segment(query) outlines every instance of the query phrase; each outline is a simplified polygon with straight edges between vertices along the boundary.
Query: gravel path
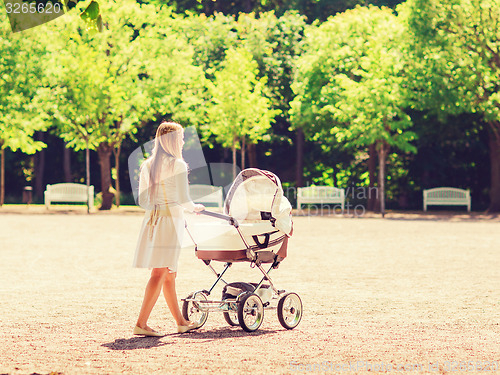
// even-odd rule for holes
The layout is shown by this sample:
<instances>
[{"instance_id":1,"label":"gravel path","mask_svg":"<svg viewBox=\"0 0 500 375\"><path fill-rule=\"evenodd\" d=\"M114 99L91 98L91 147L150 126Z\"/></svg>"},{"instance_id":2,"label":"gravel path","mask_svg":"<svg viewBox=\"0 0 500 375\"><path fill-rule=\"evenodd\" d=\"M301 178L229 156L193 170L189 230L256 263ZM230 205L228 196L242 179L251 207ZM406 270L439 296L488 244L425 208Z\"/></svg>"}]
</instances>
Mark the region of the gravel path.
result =
<instances>
[{"instance_id":1,"label":"gravel path","mask_svg":"<svg viewBox=\"0 0 500 375\"><path fill-rule=\"evenodd\" d=\"M216 372L221 374L264 373L365 373L397 371L407 373L466 373L472 370L490 373L500 372L500 219L463 216L394 214L385 219L376 218L295 217L288 258L271 274L278 287L296 292L303 298L304 314L301 324L291 332L281 328L274 310L266 310L263 326L253 334L227 326L221 314L212 313L205 326L198 331L183 335L174 334L175 325L164 300L160 299L151 316L150 327L170 333L162 338L140 338L131 334L140 306L149 271L130 268L142 215L135 210L87 215L61 209L44 216L40 210L22 211L0 209L0 324L0 374L60 373L65 374L192 374ZM189 249L181 254L177 287L180 298L195 290L208 288L214 280L213 275ZM228 275L230 281L258 281L259 273L244 263L234 265Z\"/></svg>"}]
</instances>

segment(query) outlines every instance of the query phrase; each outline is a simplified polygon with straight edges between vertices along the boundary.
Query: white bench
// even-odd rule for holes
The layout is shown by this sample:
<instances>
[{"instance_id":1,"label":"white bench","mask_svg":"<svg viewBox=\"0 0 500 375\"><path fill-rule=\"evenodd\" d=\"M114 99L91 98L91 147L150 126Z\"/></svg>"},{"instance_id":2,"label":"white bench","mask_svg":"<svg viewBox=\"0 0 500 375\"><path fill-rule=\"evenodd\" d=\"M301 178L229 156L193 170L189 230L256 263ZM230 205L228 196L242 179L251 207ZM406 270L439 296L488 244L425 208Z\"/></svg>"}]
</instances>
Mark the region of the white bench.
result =
<instances>
[{"instance_id":1,"label":"white bench","mask_svg":"<svg viewBox=\"0 0 500 375\"><path fill-rule=\"evenodd\" d=\"M471 203L470 190L466 190L457 188L447 187L438 187L440 188L427 189L423 191L423 203L424 211L427 211L427 205L450 205L457 206L463 205L467 206L467 211L470 212L471 208Z\"/></svg>"},{"instance_id":2,"label":"white bench","mask_svg":"<svg viewBox=\"0 0 500 375\"><path fill-rule=\"evenodd\" d=\"M344 189L334 187L324 186L310 186L306 187L298 188L297 193L297 209L301 211L301 206L304 204L340 204L343 213L344 209L345 201L345 194Z\"/></svg>"},{"instance_id":3,"label":"white bench","mask_svg":"<svg viewBox=\"0 0 500 375\"><path fill-rule=\"evenodd\" d=\"M219 186L206 185L200 184L193 184L189 186L191 199L196 203L200 203L204 204L208 203L212 203L216 204L218 208L223 208L223 188Z\"/></svg>"},{"instance_id":4,"label":"white bench","mask_svg":"<svg viewBox=\"0 0 500 375\"><path fill-rule=\"evenodd\" d=\"M87 186L85 185L73 183L60 183L58 184L48 184L44 193L44 200L47 210L52 202L87 202ZM91 209L94 205L94 186L90 186L88 195L89 201L89 206Z\"/></svg>"}]
</instances>

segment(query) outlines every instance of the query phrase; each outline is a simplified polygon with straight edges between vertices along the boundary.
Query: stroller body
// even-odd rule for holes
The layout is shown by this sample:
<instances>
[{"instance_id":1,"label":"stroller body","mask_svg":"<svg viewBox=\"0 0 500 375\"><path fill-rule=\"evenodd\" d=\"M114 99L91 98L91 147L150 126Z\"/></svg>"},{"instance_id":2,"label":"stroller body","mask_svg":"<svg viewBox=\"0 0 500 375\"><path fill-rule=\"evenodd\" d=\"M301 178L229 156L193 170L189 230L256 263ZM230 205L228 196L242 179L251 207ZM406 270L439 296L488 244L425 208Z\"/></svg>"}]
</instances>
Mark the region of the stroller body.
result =
<instances>
[{"instance_id":1,"label":"stroller body","mask_svg":"<svg viewBox=\"0 0 500 375\"><path fill-rule=\"evenodd\" d=\"M241 171L231 186L224 204L224 214L207 211L201 213L219 219L212 224L192 228L194 232L200 233L198 242L186 225L189 234L195 245L195 253L216 275L217 279L210 289L193 292L183 300L183 314L186 319L197 322L200 327L207 321L209 311L222 311L227 322L232 326L240 325L245 331L255 331L261 326L265 308L273 308L271 301L277 300L278 319L284 328L293 329L299 324L302 314L302 304L299 296L276 288L269 275L272 269L276 269L287 256L288 239L292 236L293 228L290 204L284 195L279 178L271 172L251 168ZM263 276L259 283L236 282L228 283L222 277L234 262L249 262L251 267L259 269ZM209 300L209 296L220 281L224 283L222 298L218 300ZM219 274L211 265L212 261L225 263L223 271ZM270 263L270 268L266 271L262 266ZM202 236L202 231L209 235Z\"/></svg>"}]
</instances>

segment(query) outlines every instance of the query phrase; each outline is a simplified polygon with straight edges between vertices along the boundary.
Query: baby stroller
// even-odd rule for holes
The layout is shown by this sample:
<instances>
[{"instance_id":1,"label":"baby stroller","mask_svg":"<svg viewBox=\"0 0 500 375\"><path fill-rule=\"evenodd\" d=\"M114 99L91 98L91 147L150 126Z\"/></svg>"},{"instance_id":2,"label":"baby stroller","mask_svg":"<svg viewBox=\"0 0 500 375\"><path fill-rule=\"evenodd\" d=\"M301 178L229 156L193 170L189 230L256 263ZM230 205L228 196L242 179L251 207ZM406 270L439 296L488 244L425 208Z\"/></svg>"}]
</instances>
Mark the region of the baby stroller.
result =
<instances>
[{"instance_id":1,"label":"baby stroller","mask_svg":"<svg viewBox=\"0 0 500 375\"><path fill-rule=\"evenodd\" d=\"M298 294L277 289L269 275L272 269L277 269L280 263L287 255L288 238L292 235L291 205L284 195L279 178L273 173L253 168L249 168L240 172L233 183L224 202L224 215L206 210L200 213L219 219L205 228L211 235L202 241L197 242L190 232L186 223L186 229L194 244L196 256L206 264L217 277L216 281L210 288L193 292L183 300L182 311L184 318L198 323L198 328L204 325L207 320L209 312L217 311L222 312L227 323L231 326L239 326L247 332L254 332L262 325L265 309L276 308L280 324L287 329L294 329L299 323L302 316L302 303ZM234 262L249 262L252 268L257 268L264 275L259 283L235 282L228 283L222 278ZM209 296L220 281L224 283L221 300L210 300ZM219 274L211 265L212 261L225 262L223 270ZM263 268L263 264L271 264L267 271Z\"/></svg>"}]
</instances>

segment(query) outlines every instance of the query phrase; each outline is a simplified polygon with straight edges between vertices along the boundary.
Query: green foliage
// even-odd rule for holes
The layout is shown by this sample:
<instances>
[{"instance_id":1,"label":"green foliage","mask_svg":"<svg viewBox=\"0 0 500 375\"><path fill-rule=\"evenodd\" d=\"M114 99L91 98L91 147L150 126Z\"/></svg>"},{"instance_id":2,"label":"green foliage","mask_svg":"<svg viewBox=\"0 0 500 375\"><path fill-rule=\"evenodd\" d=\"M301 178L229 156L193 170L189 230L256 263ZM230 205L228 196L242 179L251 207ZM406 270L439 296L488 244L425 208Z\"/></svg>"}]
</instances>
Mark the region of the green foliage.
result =
<instances>
[{"instance_id":1,"label":"green foliage","mask_svg":"<svg viewBox=\"0 0 500 375\"><path fill-rule=\"evenodd\" d=\"M8 21L4 13L0 11L0 144L0 148L4 149L8 148L14 151L18 150L31 154L45 146L42 142L33 141L32 137L35 131L44 129L47 124L41 119L29 98L33 98L42 74L39 60L43 52L36 43L35 34L31 29L21 34L11 32Z\"/></svg>"},{"instance_id":2,"label":"green foliage","mask_svg":"<svg viewBox=\"0 0 500 375\"><path fill-rule=\"evenodd\" d=\"M185 36L189 44L193 49L193 54L194 64L200 67L204 70L207 79L213 79L215 71L220 69L221 65L224 61L227 50L236 46L238 42L238 36L235 28L236 23L233 17L227 16L219 13L210 18L203 15L191 15L178 24L179 25L178 34Z\"/></svg>"},{"instance_id":3,"label":"green foliage","mask_svg":"<svg viewBox=\"0 0 500 375\"><path fill-rule=\"evenodd\" d=\"M187 38L189 44L193 46L195 65L201 68L204 72L207 80L215 82L215 74L223 69L227 51L239 47L243 47L249 51L258 65L257 78L267 78L266 88L266 95L271 101L271 107L281 110L278 120L288 118L289 103L294 96L290 86L292 76L293 62L300 52L299 43L302 38L305 25L304 17L290 11L278 19L273 13L260 14L258 18L253 14L241 14L237 21L232 17L218 13L212 17L207 17L203 15L190 15L178 23L181 28L178 32ZM282 142L291 142L288 138L278 133L288 132L288 124L274 123L273 129L269 131L270 138ZM211 148L214 140L210 131L203 130L203 139ZM211 99L206 95L207 102Z\"/></svg>"},{"instance_id":4,"label":"green foliage","mask_svg":"<svg viewBox=\"0 0 500 375\"><path fill-rule=\"evenodd\" d=\"M212 97L212 105L208 107L209 126L208 130L216 135L218 141L225 147L234 147L239 148L239 140L246 139L252 144L263 138L275 116L279 111L270 109L270 100L265 96L266 88L266 78L257 79L257 64L246 49L242 48L227 50L227 56L223 64L223 69L215 73L215 79L213 83L209 83L209 91Z\"/></svg>"},{"instance_id":5,"label":"green foliage","mask_svg":"<svg viewBox=\"0 0 500 375\"><path fill-rule=\"evenodd\" d=\"M175 17L168 8L156 8L156 15L147 20L147 25L141 30L138 38L140 45L143 64L142 69L146 87L145 92L150 101L151 118L161 118L167 116L183 124L198 125L204 122L206 114L204 104L206 96L206 80L203 68L195 65L196 57L195 46L189 44L189 36L183 33L190 21Z\"/></svg>"},{"instance_id":6,"label":"green foliage","mask_svg":"<svg viewBox=\"0 0 500 375\"><path fill-rule=\"evenodd\" d=\"M410 130L412 123L410 116L406 112L408 94L404 85L404 62L401 44L404 29L391 9L369 6L347 11L334 17L317 27L311 27L306 39L305 53L298 59L295 80L292 87L297 95L291 105L292 123L295 128L300 127L310 140L326 142L360 150L375 144L379 159L379 181L381 213L385 214L385 165L390 147L407 152L416 152L416 148L412 143L416 134Z\"/></svg>"},{"instance_id":7,"label":"green foliage","mask_svg":"<svg viewBox=\"0 0 500 375\"><path fill-rule=\"evenodd\" d=\"M98 32L103 32L103 24L102 17L100 13L99 5L96 1L92 1L86 9L80 14L80 18L87 24L87 32L94 34Z\"/></svg>"},{"instance_id":8,"label":"green foliage","mask_svg":"<svg viewBox=\"0 0 500 375\"><path fill-rule=\"evenodd\" d=\"M273 12L261 14L258 19L254 14L241 14L236 25L238 36L242 43L252 55L254 60L258 63L260 77L266 76L273 106L281 110L284 116L288 117L289 104L294 95L291 89L291 83L293 75L294 62L301 52L300 45L306 26L304 17L295 12L288 12L278 18Z\"/></svg>"},{"instance_id":9,"label":"green foliage","mask_svg":"<svg viewBox=\"0 0 500 375\"><path fill-rule=\"evenodd\" d=\"M103 11L106 15L106 27L101 34L89 34L82 29L75 13L47 26L46 32L52 35L58 33L59 37L49 42L46 66L49 76L46 87L40 91L40 104L51 118L55 119L61 137L77 150L86 147L87 141L90 148L95 149L100 143L119 144L124 137L134 132L140 123L153 118L161 113L176 113L180 117L190 117L185 112L199 103L190 102L187 89L192 73L189 49L183 40L170 33L169 26L160 28L159 24L169 20L170 14L165 8L160 11L152 6L139 6L135 1L130 0L119 3L103 5ZM178 66L184 67L183 74L179 74ZM180 100L183 95L186 100Z\"/></svg>"},{"instance_id":10,"label":"green foliage","mask_svg":"<svg viewBox=\"0 0 500 375\"><path fill-rule=\"evenodd\" d=\"M412 100L415 109L424 110L436 115L443 121L449 116L456 116L460 114L476 114L488 125L490 137L488 141L490 152L490 212L500 212L500 95L499 91L500 67L500 0L455 0L433 1L411 0L400 7L401 18L406 22L408 33L408 49L410 75L407 83L414 93Z\"/></svg>"},{"instance_id":11,"label":"green foliage","mask_svg":"<svg viewBox=\"0 0 500 375\"><path fill-rule=\"evenodd\" d=\"M389 198L395 200L408 189L415 201L421 187L448 181L483 192L489 174L478 183L478 170L485 171L486 157L483 120L490 123L499 122L499 64L498 25L500 0L451 0L437 1L410 0L398 9L397 18L389 9L361 8L340 14L323 23L306 24L316 18L321 19L355 5L359 1L250 1L251 12L247 14L243 2L182 0L166 3L159 0L108 2L87 0L78 2L68 15L22 35L22 40L9 32L7 23L0 36L0 136L3 146L35 153L43 144L32 140L33 131L54 124L59 135L77 150L88 147L95 149L101 144L119 145L127 136L136 134L139 143L153 135L150 128L161 119L172 119L187 125L196 125L203 131L205 146L216 141L227 147L240 148L243 140L247 143L268 142L255 148L260 167L280 170L284 180L292 181L294 172L288 157L293 150L293 129L300 127L306 133L305 156L306 176L310 182L339 186L368 186L366 145L375 143L392 145L388 158ZM448 123L439 124L434 117L422 118L414 126L407 113L411 108L413 117L417 111L428 111ZM31 163L17 153L13 166L30 178ZM478 123L458 126L456 118L470 112ZM133 138L123 146L123 156L135 145ZM393 5L397 1L364 2ZM220 148L216 147L210 153L219 158ZM98 19L103 25L99 34ZM411 155L418 146L419 154Z\"/></svg>"},{"instance_id":12,"label":"green foliage","mask_svg":"<svg viewBox=\"0 0 500 375\"><path fill-rule=\"evenodd\" d=\"M381 142L405 151L415 151L415 147L411 144L415 134L407 129L411 126L411 119L404 111L406 104L406 93L402 84L403 80L402 76L403 68L401 51L399 45L402 32L402 27L390 10L370 7L348 11L331 19L318 27L311 30L307 40L306 53L297 61L298 69L293 89L298 94L292 103L293 125L302 127L307 135L313 138L319 134L327 137L334 136L338 142L359 147Z\"/></svg>"},{"instance_id":13,"label":"green foliage","mask_svg":"<svg viewBox=\"0 0 500 375\"><path fill-rule=\"evenodd\" d=\"M480 113L484 115L485 120L498 122L500 118L500 94L498 88L500 77L500 42L498 36L500 32L500 0L456 0L432 1L410 0L400 8L401 17L406 23L408 29L410 45L407 51L413 56L410 60L412 65L410 70L413 74L408 81L415 93L414 98L416 108L429 109L438 114Z\"/></svg>"}]
</instances>

